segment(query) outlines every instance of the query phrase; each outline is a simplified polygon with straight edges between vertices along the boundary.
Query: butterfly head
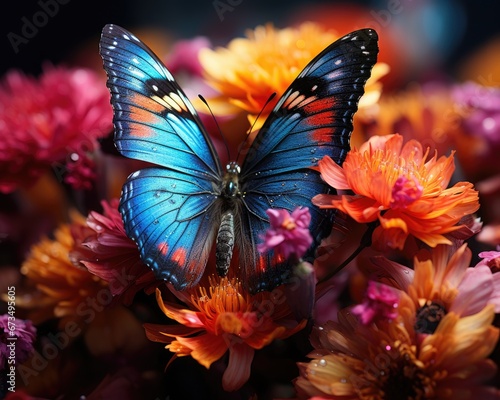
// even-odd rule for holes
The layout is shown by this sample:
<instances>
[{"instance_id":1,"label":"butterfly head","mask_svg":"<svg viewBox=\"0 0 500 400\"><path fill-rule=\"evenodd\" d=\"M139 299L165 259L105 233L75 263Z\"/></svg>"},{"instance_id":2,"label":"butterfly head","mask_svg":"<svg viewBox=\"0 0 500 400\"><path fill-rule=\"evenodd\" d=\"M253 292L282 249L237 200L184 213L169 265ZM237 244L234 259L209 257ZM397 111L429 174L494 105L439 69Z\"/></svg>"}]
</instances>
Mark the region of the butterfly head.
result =
<instances>
[{"instance_id":1,"label":"butterfly head","mask_svg":"<svg viewBox=\"0 0 500 400\"><path fill-rule=\"evenodd\" d=\"M236 162L232 161L226 165L226 172L223 178L222 185L223 183L222 191L223 195L228 198L233 198L241 194L240 189L239 181L240 167Z\"/></svg>"}]
</instances>

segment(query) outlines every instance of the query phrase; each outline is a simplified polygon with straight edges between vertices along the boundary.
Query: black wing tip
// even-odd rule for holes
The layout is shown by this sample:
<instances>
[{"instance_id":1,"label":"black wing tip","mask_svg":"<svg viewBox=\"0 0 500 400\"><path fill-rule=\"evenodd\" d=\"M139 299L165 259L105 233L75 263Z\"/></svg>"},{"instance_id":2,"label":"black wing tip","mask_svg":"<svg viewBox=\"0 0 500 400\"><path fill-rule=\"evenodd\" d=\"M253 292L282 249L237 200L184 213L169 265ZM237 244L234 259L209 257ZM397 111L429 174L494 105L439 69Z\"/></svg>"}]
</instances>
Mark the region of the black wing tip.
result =
<instances>
[{"instance_id":1,"label":"black wing tip","mask_svg":"<svg viewBox=\"0 0 500 400\"><path fill-rule=\"evenodd\" d=\"M365 40L369 41L378 40L379 36L375 29L371 28L363 28L351 32L345 35L342 39L345 38L352 38L352 40Z\"/></svg>"}]
</instances>

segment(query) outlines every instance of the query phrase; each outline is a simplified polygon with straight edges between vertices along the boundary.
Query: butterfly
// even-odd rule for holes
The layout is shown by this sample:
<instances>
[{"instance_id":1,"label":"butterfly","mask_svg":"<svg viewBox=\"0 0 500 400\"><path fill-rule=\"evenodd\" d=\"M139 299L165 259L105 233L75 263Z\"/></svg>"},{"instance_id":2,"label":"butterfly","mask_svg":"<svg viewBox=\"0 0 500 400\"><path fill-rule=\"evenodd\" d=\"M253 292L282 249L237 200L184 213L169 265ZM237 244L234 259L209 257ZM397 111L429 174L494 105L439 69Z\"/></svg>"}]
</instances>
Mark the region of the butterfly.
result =
<instances>
[{"instance_id":1,"label":"butterfly","mask_svg":"<svg viewBox=\"0 0 500 400\"><path fill-rule=\"evenodd\" d=\"M155 54L133 34L116 25L109 24L104 27L99 45L114 111L115 145L123 156L155 164L130 174L123 186L119 208L127 235L137 243L143 262L151 268L158 279L168 281L177 291L191 288L199 281L205 270L209 256L215 246L216 269L219 276L226 276L230 267L251 293L273 289L288 280L292 266L275 252L258 253L257 244L269 225L266 209L277 208L291 211L297 207L309 207L311 214L310 231L314 241L305 258L313 257L315 249L323 238L330 233L334 217L331 211L317 208L310 203L313 196L331 190L316 170L310 169L326 154L341 164L350 148L350 136L353 128L352 119L378 54L377 35L373 29L363 29L347 34L326 48L308 64L283 94L255 137L241 164L231 160L224 170L213 144L196 111L172 75Z\"/></svg>"}]
</instances>

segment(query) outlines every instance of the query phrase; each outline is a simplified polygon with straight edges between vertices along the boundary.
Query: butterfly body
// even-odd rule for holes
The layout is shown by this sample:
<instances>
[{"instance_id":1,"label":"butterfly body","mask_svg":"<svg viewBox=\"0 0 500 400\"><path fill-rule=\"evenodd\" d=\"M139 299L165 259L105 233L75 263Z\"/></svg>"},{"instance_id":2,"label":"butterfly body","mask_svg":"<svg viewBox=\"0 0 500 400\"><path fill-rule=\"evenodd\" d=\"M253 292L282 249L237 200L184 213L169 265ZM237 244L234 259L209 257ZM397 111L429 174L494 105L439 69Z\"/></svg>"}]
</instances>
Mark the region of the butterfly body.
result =
<instances>
[{"instance_id":1,"label":"butterfly body","mask_svg":"<svg viewBox=\"0 0 500 400\"><path fill-rule=\"evenodd\" d=\"M127 234L136 241L144 262L152 268L158 278L166 280L179 290L194 286L203 274L210 253L215 246L216 270L220 276L226 275L230 266L251 292L272 289L285 281L292 267L278 253L260 254L256 246L269 225L267 208L280 208L292 211L297 207L309 207L311 214L310 231L314 241L306 257L312 257L316 246L330 232L334 215L330 210L321 210L311 204L311 197L330 190L313 166L326 154L341 164L348 150L353 116L378 52L376 32L369 29L353 32L331 45L310 62L279 100L252 143L244 152L243 163L229 162L224 172L216 151L195 110L171 74L150 49L128 31L114 25L108 25L104 28L100 46L114 110L115 144L124 156L157 164L131 174L123 186L120 208ZM233 260L233 249L238 249L238 260Z\"/></svg>"}]
</instances>

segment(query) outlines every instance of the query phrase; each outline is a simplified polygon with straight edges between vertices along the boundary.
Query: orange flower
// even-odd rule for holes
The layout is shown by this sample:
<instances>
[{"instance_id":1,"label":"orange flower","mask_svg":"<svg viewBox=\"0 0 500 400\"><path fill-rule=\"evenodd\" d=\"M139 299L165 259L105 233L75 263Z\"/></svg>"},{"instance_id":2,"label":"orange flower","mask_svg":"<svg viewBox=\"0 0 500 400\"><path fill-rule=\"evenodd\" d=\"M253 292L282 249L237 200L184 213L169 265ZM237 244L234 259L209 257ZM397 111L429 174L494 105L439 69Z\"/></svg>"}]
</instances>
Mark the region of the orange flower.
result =
<instances>
[{"instance_id":1,"label":"orange flower","mask_svg":"<svg viewBox=\"0 0 500 400\"><path fill-rule=\"evenodd\" d=\"M440 244L452 244L445 235L461 228L458 224L463 217L473 213L479 208L478 195L470 182L457 182L453 187L447 188L454 170L453 156L428 159L428 150L425 154L420 143L412 139L403 146L403 138L399 135L389 135L382 137L373 137L358 150L354 149L349 152L342 167L338 166L331 158L327 157L320 161L318 168L326 182L333 187L340 190L351 189L355 195L318 195L313 198L313 203L323 208L335 208L344 212L360 223L379 221L380 225L373 234L374 244L381 248L386 247L402 249L408 236L412 235L432 247Z\"/></svg>"},{"instance_id":2,"label":"orange flower","mask_svg":"<svg viewBox=\"0 0 500 400\"><path fill-rule=\"evenodd\" d=\"M160 307L167 317L175 320L185 326L145 324L146 333L150 340L167 343L166 348L178 356L191 356L206 368L219 359L229 350L229 362L222 379L223 388L228 391L236 390L249 379L250 369L255 350L260 349L269 344L275 339L287 337L302 329L307 321L297 323L287 319L289 312L285 304L286 298L279 288L272 292L264 292L251 296L243 291L241 283L235 279L211 277L209 281L209 289L202 286L192 290L189 299L177 291L177 295L190 305L192 309L184 309L175 304L163 302L160 290L157 289L157 300Z\"/></svg>"},{"instance_id":3,"label":"orange flower","mask_svg":"<svg viewBox=\"0 0 500 400\"><path fill-rule=\"evenodd\" d=\"M247 38L233 39L226 48L219 48L215 51L207 48L200 50L200 61L205 71L207 82L221 93L221 97L209 100L211 105L216 114L227 115L243 110L250 113L249 120L253 122L257 113L261 112L270 95L276 93L275 100L267 107L259 121L264 121L266 113L273 108L279 98L307 64L326 47L339 37L335 32L325 30L315 23L303 23L299 27L276 30L272 25L260 26L247 33ZM365 99L360 102L361 109L366 103L375 103L380 95L381 85L377 80L388 72L388 65L378 63L372 71L372 76L365 88Z\"/></svg>"},{"instance_id":4,"label":"orange flower","mask_svg":"<svg viewBox=\"0 0 500 400\"><path fill-rule=\"evenodd\" d=\"M471 316L461 318L453 313L447 314L441 321L434 333L425 337L421 343L417 341L414 329L415 311L413 302L403 293L398 309L400 314L395 321L381 320L369 326L362 325L351 313L339 313L339 323L330 322L315 329L313 343L315 350L308 356L313 359L308 363L298 363L302 374L295 382L300 399L315 396L322 399L432 399L457 398L466 399L485 398L489 399L498 398L498 390L484 384L496 374L496 365L486 358L494 349L499 336L499 329L492 326L494 311L491 304L480 312Z\"/></svg>"}]
</instances>

